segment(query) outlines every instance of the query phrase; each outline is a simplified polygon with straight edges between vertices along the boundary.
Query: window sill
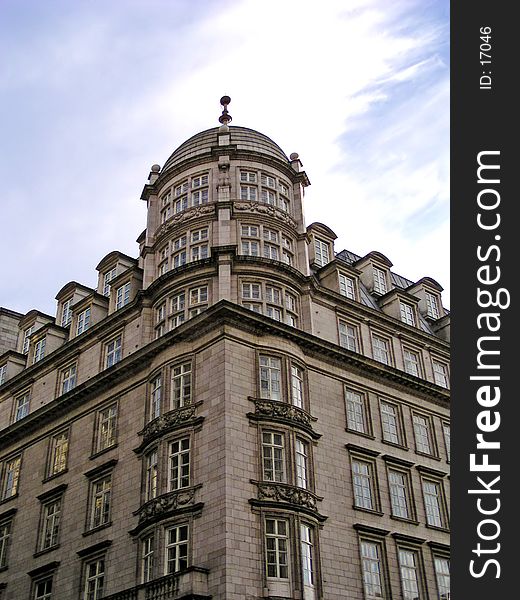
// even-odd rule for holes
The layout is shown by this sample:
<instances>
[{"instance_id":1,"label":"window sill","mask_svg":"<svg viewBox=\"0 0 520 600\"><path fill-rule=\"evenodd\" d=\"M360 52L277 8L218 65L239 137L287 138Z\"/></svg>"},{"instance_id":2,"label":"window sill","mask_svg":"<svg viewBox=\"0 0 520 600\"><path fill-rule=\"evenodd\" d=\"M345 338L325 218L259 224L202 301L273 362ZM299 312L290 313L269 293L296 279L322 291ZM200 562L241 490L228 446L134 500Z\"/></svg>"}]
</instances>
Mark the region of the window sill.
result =
<instances>
[{"instance_id":1,"label":"window sill","mask_svg":"<svg viewBox=\"0 0 520 600\"><path fill-rule=\"evenodd\" d=\"M439 456L417 450L415 452L417 455L425 457L430 459L435 460L440 462L441 460L441 458Z\"/></svg>"},{"instance_id":2,"label":"window sill","mask_svg":"<svg viewBox=\"0 0 520 600\"><path fill-rule=\"evenodd\" d=\"M393 447L403 449L401 450L409 451L409 448L399 443L392 442L384 439L381 439L382 443Z\"/></svg>"},{"instance_id":3,"label":"window sill","mask_svg":"<svg viewBox=\"0 0 520 600\"><path fill-rule=\"evenodd\" d=\"M46 477L42 480L42 483L46 483L47 482L55 479L63 475L68 472L68 468L65 469L57 473L50 475Z\"/></svg>"},{"instance_id":4,"label":"window sill","mask_svg":"<svg viewBox=\"0 0 520 600\"><path fill-rule=\"evenodd\" d=\"M371 434L358 431L347 427L345 430L346 432L361 436L362 437L372 440L375 440L375 436L371 435Z\"/></svg>"},{"instance_id":5,"label":"window sill","mask_svg":"<svg viewBox=\"0 0 520 600\"><path fill-rule=\"evenodd\" d=\"M90 455L89 460L93 460L102 455L118 447L118 446L117 442L111 446L98 451Z\"/></svg>"},{"instance_id":6,"label":"window sill","mask_svg":"<svg viewBox=\"0 0 520 600\"><path fill-rule=\"evenodd\" d=\"M18 493L17 493L5 498L4 497L1 501L0 499L0 505L1 505L10 501L18 497Z\"/></svg>"},{"instance_id":7,"label":"window sill","mask_svg":"<svg viewBox=\"0 0 520 600\"><path fill-rule=\"evenodd\" d=\"M397 521L405 523L407 523L418 526L420 522L413 519L392 515L390 515L390 518Z\"/></svg>"},{"instance_id":8,"label":"window sill","mask_svg":"<svg viewBox=\"0 0 520 600\"><path fill-rule=\"evenodd\" d=\"M426 523L425 526L429 529L430 529L446 533L450 533L450 529L446 527L442 526L437 526Z\"/></svg>"},{"instance_id":9,"label":"window sill","mask_svg":"<svg viewBox=\"0 0 520 600\"><path fill-rule=\"evenodd\" d=\"M106 523L98 526L94 528L88 530L82 533L82 537L86 537L111 526L112 526L112 521L110 521Z\"/></svg>"},{"instance_id":10,"label":"window sill","mask_svg":"<svg viewBox=\"0 0 520 600\"><path fill-rule=\"evenodd\" d=\"M38 551L33 554L33 558L36 558L42 555L46 554L59 548L61 544L56 544L54 545L49 547Z\"/></svg>"},{"instance_id":11,"label":"window sill","mask_svg":"<svg viewBox=\"0 0 520 600\"><path fill-rule=\"evenodd\" d=\"M357 511L359 511L378 516L382 516L385 514L384 513L378 510L370 509L358 506L354 504L353 504L352 508Z\"/></svg>"}]
</instances>

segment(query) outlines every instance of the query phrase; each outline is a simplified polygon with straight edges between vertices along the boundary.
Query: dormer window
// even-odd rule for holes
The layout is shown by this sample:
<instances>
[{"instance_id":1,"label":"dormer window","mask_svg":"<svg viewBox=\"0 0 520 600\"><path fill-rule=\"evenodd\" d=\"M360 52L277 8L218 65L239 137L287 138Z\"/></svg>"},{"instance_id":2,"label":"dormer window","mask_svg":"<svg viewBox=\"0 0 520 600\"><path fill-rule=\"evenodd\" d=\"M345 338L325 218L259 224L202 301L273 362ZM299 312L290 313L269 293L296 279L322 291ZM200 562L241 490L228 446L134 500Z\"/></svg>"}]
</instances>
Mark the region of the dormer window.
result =
<instances>
[{"instance_id":1,"label":"dormer window","mask_svg":"<svg viewBox=\"0 0 520 600\"><path fill-rule=\"evenodd\" d=\"M355 300L355 284L353 278L340 273L339 276L339 290L342 295L350 299Z\"/></svg>"},{"instance_id":2,"label":"dormer window","mask_svg":"<svg viewBox=\"0 0 520 600\"><path fill-rule=\"evenodd\" d=\"M46 342L46 337L43 337L36 342L34 347L33 364L39 361L44 358L45 354Z\"/></svg>"},{"instance_id":3,"label":"dormer window","mask_svg":"<svg viewBox=\"0 0 520 600\"><path fill-rule=\"evenodd\" d=\"M319 266L323 266L327 264L330 260L330 252L328 243L318 238L315 238L315 263Z\"/></svg>"},{"instance_id":4,"label":"dormer window","mask_svg":"<svg viewBox=\"0 0 520 600\"><path fill-rule=\"evenodd\" d=\"M30 343L30 337L33 332L34 328L34 324L32 326L24 330L23 336L22 353L26 355L29 351Z\"/></svg>"},{"instance_id":5,"label":"dormer window","mask_svg":"<svg viewBox=\"0 0 520 600\"><path fill-rule=\"evenodd\" d=\"M88 307L78 315L76 334L79 335L88 329L90 325L91 311L91 307Z\"/></svg>"},{"instance_id":6,"label":"dormer window","mask_svg":"<svg viewBox=\"0 0 520 600\"><path fill-rule=\"evenodd\" d=\"M428 292L425 293L426 298L427 312L427 316L428 316L434 319L439 319L440 315L439 306L439 302L437 296Z\"/></svg>"},{"instance_id":7,"label":"dormer window","mask_svg":"<svg viewBox=\"0 0 520 600\"><path fill-rule=\"evenodd\" d=\"M414 309L410 304L400 301L400 309L401 321L409 325L413 326L417 325L416 324Z\"/></svg>"},{"instance_id":8,"label":"dormer window","mask_svg":"<svg viewBox=\"0 0 520 600\"><path fill-rule=\"evenodd\" d=\"M72 319L72 310L71 312L72 297L64 301L62 305L61 320L60 324L63 328L69 325Z\"/></svg>"},{"instance_id":9,"label":"dormer window","mask_svg":"<svg viewBox=\"0 0 520 600\"><path fill-rule=\"evenodd\" d=\"M386 276L385 272L377 267L373 267L374 288L374 292L378 293L382 295L386 293L388 290Z\"/></svg>"},{"instance_id":10,"label":"dormer window","mask_svg":"<svg viewBox=\"0 0 520 600\"><path fill-rule=\"evenodd\" d=\"M131 285L129 281L117 289L116 294L116 310L117 310L128 304L130 301L130 289Z\"/></svg>"},{"instance_id":11,"label":"dormer window","mask_svg":"<svg viewBox=\"0 0 520 600\"><path fill-rule=\"evenodd\" d=\"M115 267L104 273L103 278L103 295L107 297L110 295L110 282L116 275L116 267Z\"/></svg>"}]
</instances>

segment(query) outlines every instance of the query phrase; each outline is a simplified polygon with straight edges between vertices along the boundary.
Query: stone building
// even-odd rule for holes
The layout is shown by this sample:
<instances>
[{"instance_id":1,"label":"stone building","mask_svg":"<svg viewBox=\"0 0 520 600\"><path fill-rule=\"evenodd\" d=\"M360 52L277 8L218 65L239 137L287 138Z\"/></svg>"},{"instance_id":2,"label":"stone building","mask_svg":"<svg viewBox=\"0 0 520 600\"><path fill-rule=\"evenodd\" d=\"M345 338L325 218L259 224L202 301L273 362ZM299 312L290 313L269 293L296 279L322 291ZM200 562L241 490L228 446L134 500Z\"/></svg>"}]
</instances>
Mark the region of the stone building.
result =
<instances>
[{"instance_id":1,"label":"stone building","mask_svg":"<svg viewBox=\"0 0 520 600\"><path fill-rule=\"evenodd\" d=\"M55 316L32 310L24 315L0 308L0 597L11 600L277 599L315 600L432 599L449 598L449 317L441 302L442 286L427 276L415 282L393 272L391 260L375 250L364 256L334 249L335 232L321 222L305 226L301 200L309 180L296 153L288 156L269 137L248 128L231 126L225 96L220 126L198 133L179 146L161 167L153 165L141 197L148 207L146 228L138 238L138 259L114 250L99 262L96 290L72 280L58 292Z\"/></svg>"}]
</instances>

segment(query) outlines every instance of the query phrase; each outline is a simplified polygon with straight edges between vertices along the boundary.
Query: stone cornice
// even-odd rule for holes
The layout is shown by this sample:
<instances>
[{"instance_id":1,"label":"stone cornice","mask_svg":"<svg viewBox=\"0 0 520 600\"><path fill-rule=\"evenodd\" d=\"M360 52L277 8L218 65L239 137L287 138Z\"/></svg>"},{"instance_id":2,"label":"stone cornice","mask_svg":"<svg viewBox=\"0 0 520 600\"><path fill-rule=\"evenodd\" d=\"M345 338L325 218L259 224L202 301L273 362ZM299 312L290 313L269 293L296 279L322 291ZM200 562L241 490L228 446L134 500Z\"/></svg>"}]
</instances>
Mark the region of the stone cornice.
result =
<instances>
[{"instance_id":1,"label":"stone cornice","mask_svg":"<svg viewBox=\"0 0 520 600\"><path fill-rule=\"evenodd\" d=\"M160 416L148 423L142 431L137 434L144 436L141 445L134 451L139 454L149 443L169 432L186 427L195 427L201 425L204 420L203 416L196 416L196 409L202 403L197 403L172 410Z\"/></svg>"},{"instance_id":2,"label":"stone cornice","mask_svg":"<svg viewBox=\"0 0 520 600\"><path fill-rule=\"evenodd\" d=\"M249 500L250 504L254 506L265 507L289 508L297 512L301 512L309 514L321 522L325 521L327 517L319 513L317 507L317 502L324 499L316 495L308 490L284 483L268 482L261 482L250 480L257 488L257 497Z\"/></svg>"},{"instance_id":3,"label":"stone cornice","mask_svg":"<svg viewBox=\"0 0 520 600\"><path fill-rule=\"evenodd\" d=\"M312 427L312 422L318 420L300 408L283 401L280 401L250 397L249 400L255 403L255 412L246 415L250 420L257 421L273 421L300 428L310 435L315 440L319 439L321 435L316 433Z\"/></svg>"}]
</instances>

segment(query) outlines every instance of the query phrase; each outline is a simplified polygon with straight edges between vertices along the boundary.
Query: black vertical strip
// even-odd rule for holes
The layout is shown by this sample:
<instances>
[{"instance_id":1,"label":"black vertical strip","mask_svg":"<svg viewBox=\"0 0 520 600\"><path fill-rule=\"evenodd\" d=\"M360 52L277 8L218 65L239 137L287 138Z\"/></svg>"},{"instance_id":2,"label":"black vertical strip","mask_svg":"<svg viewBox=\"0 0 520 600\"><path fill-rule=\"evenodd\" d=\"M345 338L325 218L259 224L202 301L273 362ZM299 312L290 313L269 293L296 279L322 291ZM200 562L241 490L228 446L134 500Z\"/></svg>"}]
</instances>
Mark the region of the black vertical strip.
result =
<instances>
[{"instance_id":1,"label":"black vertical strip","mask_svg":"<svg viewBox=\"0 0 520 600\"><path fill-rule=\"evenodd\" d=\"M519 329L515 313L518 306L519 233L516 221L520 199L515 186L520 168L515 162L520 156L518 148L518 58L518 23L513 14L514 3L453 0L451 7L451 160L452 302L452 426L453 432L451 525L452 533L452 599L457 600L499 599L518 595L517 539L520 519L517 487L520 432L518 425L519 386L514 375L520 372ZM500 471L471 471L470 458L473 453L477 464L488 462ZM500 443L500 449L477 448L477 436L480 432L486 442ZM478 182L478 155L482 163L500 168L483 168Z\"/></svg>"}]
</instances>

